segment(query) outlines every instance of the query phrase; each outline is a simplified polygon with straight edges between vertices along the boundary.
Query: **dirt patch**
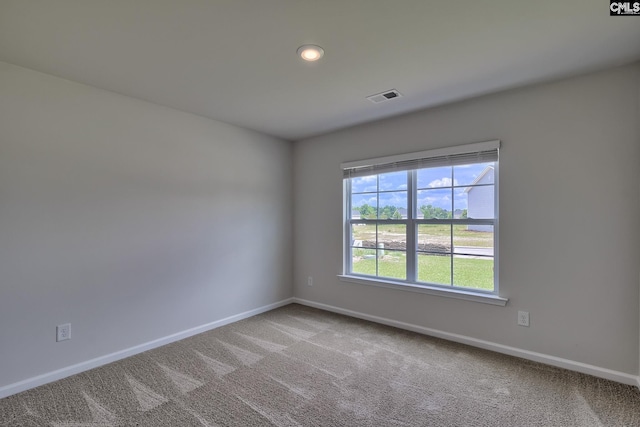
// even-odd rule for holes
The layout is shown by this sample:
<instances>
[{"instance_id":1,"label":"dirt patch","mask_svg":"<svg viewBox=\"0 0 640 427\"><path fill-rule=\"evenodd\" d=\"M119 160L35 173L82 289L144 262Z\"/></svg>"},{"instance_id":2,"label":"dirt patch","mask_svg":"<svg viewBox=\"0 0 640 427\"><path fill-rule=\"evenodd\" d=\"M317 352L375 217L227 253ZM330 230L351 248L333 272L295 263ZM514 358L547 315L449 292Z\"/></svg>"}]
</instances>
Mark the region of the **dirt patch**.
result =
<instances>
[{"instance_id":1,"label":"dirt patch","mask_svg":"<svg viewBox=\"0 0 640 427\"><path fill-rule=\"evenodd\" d=\"M421 243L417 245L419 251L432 252L437 252L446 253L450 252L450 245L439 244L435 243ZM384 241L384 249L393 250L406 250L406 242L402 241ZM376 241L364 240L362 242L362 248L367 249L376 249Z\"/></svg>"}]
</instances>

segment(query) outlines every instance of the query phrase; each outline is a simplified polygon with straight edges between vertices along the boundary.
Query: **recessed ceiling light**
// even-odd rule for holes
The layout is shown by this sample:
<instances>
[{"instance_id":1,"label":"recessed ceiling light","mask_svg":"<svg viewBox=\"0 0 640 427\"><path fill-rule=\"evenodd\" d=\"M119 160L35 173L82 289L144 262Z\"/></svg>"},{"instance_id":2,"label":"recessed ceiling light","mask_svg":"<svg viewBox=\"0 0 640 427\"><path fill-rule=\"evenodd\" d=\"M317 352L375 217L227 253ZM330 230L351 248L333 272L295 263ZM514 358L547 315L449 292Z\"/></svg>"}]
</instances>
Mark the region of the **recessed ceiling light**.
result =
<instances>
[{"instance_id":1,"label":"recessed ceiling light","mask_svg":"<svg viewBox=\"0 0 640 427\"><path fill-rule=\"evenodd\" d=\"M297 53L303 60L311 62L319 60L324 54L324 50L320 46L314 45L304 45L297 48Z\"/></svg>"}]
</instances>

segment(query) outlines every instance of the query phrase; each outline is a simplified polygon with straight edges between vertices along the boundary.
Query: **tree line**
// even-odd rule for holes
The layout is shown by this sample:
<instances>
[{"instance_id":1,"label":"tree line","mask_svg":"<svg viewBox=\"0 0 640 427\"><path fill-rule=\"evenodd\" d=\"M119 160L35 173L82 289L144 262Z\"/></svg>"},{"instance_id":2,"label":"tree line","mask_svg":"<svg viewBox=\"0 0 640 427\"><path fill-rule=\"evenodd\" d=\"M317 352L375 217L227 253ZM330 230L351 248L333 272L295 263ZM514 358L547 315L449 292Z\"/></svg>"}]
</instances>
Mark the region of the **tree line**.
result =
<instances>
[{"instance_id":1,"label":"tree line","mask_svg":"<svg viewBox=\"0 0 640 427\"><path fill-rule=\"evenodd\" d=\"M402 219L402 215L397 207L391 205L383 206L377 214L378 208L365 204L355 208L360 214L361 218L366 219ZM429 219L433 218L440 219L449 219L453 218L453 213L450 211L439 207L435 207L430 204L428 205L422 205L419 209L422 214L424 219ZM467 218L467 209L460 210L460 218Z\"/></svg>"}]
</instances>

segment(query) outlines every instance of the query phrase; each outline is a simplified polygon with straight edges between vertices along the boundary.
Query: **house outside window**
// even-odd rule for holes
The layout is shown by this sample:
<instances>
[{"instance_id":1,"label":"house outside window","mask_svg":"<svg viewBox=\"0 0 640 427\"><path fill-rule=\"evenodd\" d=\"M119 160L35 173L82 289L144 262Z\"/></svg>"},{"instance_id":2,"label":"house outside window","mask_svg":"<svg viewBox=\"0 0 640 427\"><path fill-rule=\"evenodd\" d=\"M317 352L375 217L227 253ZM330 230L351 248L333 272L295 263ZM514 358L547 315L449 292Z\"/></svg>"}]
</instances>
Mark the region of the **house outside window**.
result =
<instances>
[{"instance_id":1,"label":"house outside window","mask_svg":"<svg viewBox=\"0 0 640 427\"><path fill-rule=\"evenodd\" d=\"M466 187L464 191L467 195L468 217L473 218L491 218L495 217L494 211L495 211L494 189L490 184L494 184L495 174L494 165L487 165L474 181L471 186ZM491 227L487 225L468 225L468 230L479 231L491 231Z\"/></svg>"}]
</instances>

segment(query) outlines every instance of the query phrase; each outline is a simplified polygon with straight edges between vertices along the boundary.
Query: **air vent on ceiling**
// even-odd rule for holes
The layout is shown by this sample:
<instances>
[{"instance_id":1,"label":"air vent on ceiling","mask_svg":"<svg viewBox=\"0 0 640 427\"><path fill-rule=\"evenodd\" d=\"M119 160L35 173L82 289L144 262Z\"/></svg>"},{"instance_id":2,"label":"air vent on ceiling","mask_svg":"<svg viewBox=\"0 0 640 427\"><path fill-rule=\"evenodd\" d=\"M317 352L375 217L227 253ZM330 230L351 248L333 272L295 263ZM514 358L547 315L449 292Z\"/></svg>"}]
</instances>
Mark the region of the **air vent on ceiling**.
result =
<instances>
[{"instance_id":1,"label":"air vent on ceiling","mask_svg":"<svg viewBox=\"0 0 640 427\"><path fill-rule=\"evenodd\" d=\"M401 97L402 95L400 92L394 89L392 89L381 93L365 97L367 99L374 103L379 103Z\"/></svg>"}]
</instances>

